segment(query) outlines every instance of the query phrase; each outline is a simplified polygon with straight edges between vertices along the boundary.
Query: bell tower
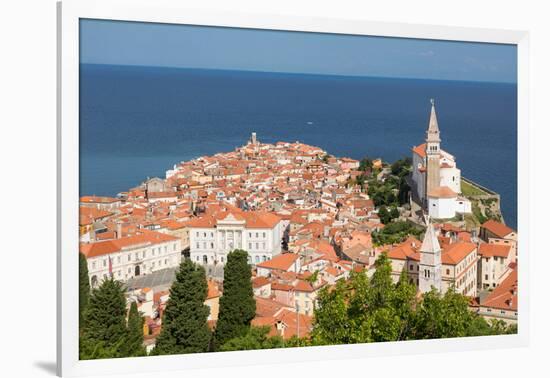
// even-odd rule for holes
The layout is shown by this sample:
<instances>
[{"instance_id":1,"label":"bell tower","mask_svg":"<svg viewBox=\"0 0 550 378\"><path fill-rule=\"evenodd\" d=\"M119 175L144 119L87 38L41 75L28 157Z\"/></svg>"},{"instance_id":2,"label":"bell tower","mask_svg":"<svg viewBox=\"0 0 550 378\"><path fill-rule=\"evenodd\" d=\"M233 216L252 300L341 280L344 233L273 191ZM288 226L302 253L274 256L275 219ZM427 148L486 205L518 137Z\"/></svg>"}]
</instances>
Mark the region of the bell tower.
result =
<instances>
[{"instance_id":1,"label":"bell tower","mask_svg":"<svg viewBox=\"0 0 550 378\"><path fill-rule=\"evenodd\" d=\"M427 228L420 251L419 276L419 291L423 293L430 292L433 286L437 291L441 292L442 287L441 268L441 249L433 226L430 222L429 217L426 217Z\"/></svg>"},{"instance_id":2,"label":"bell tower","mask_svg":"<svg viewBox=\"0 0 550 378\"><path fill-rule=\"evenodd\" d=\"M428 128L426 132L426 160L425 164L426 168L426 180L424 204L426 206L428 205L427 196L432 190L440 186L440 133L435 108L435 103L434 99L431 99L431 111Z\"/></svg>"}]
</instances>

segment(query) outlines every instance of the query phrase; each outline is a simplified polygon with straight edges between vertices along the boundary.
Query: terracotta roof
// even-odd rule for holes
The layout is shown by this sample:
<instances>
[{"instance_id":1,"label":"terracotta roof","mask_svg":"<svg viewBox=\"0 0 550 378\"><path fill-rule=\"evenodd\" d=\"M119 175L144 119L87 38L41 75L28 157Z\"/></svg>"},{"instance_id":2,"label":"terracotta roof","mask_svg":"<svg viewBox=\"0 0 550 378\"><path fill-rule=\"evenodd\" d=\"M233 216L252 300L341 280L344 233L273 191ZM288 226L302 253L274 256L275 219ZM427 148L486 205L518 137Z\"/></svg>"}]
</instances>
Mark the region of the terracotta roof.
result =
<instances>
[{"instance_id":1,"label":"terracotta roof","mask_svg":"<svg viewBox=\"0 0 550 378\"><path fill-rule=\"evenodd\" d=\"M80 202L83 203L110 203L119 202L120 200L121 199L111 197L99 196L84 196L80 198Z\"/></svg>"},{"instance_id":2,"label":"terracotta roof","mask_svg":"<svg viewBox=\"0 0 550 378\"><path fill-rule=\"evenodd\" d=\"M295 291L306 292L311 292L315 291L315 290L309 282L302 280L298 280L294 285L294 289Z\"/></svg>"},{"instance_id":3,"label":"terracotta roof","mask_svg":"<svg viewBox=\"0 0 550 378\"><path fill-rule=\"evenodd\" d=\"M208 289L207 298L205 299L210 299L218 297L222 296L221 295L217 283L211 280L208 280L207 285L208 283Z\"/></svg>"},{"instance_id":4,"label":"terracotta roof","mask_svg":"<svg viewBox=\"0 0 550 378\"><path fill-rule=\"evenodd\" d=\"M426 143L413 147L412 151L418 155L422 158L424 158L426 155Z\"/></svg>"},{"instance_id":5,"label":"terracotta roof","mask_svg":"<svg viewBox=\"0 0 550 378\"><path fill-rule=\"evenodd\" d=\"M504 238L515 231L511 228L502 223L493 220L489 220L484 223L481 226L497 236L501 238Z\"/></svg>"},{"instance_id":6,"label":"terracotta roof","mask_svg":"<svg viewBox=\"0 0 550 378\"><path fill-rule=\"evenodd\" d=\"M448 245L443 251L441 258L443 264L452 265L456 265L462 261L463 261L465 257L477 248L476 244L470 243L459 242Z\"/></svg>"},{"instance_id":7,"label":"terracotta roof","mask_svg":"<svg viewBox=\"0 0 550 378\"><path fill-rule=\"evenodd\" d=\"M87 225L92 223L96 220L107 217L113 215L113 213L109 211L98 209L94 207L80 206L79 211L79 215L80 225Z\"/></svg>"},{"instance_id":8,"label":"terracotta roof","mask_svg":"<svg viewBox=\"0 0 550 378\"><path fill-rule=\"evenodd\" d=\"M293 290L293 286L288 284L285 284L277 282L273 282L271 285L271 289L277 291L291 291Z\"/></svg>"},{"instance_id":9,"label":"terracotta roof","mask_svg":"<svg viewBox=\"0 0 550 378\"><path fill-rule=\"evenodd\" d=\"M252 286L255 288L257 288L270 284L270 281L265 277L257 277L252 280Z\"/></svg>"},{"instance_id":10,"label":"terracotta roof","mask_svg":"<svg viewBox=\"0 0 550 378\"><path fill-rule=\"evenodd\" d=\"M261 317L270 317L274 316L279 313L280 313L281 309L286 308L291 308L281 303L269 298L255 297L256 305L256 316Z\"/></svg>"},{"instance_id":11,"label":"terracotta roof","mask_svg":"<svg viewBox=\"0 0 550 378\"><path fill-rule=\"evenodd\" d=\"M429 192L428 193L428 197L441 198L453 198L457 197L457 193L455 193L452 189L447 186L441 186L433 189Z\"/></svg>"},{"instance_id":12,"label":"terracotta roof","mask_svg":"<svg viewBox=\"0 0 550 378\"><path fill-rule=\"evenodd\" d=\"M214 228L217 224L218 221L230 220L245 221L245 228L256 228L269 229L273 228L281 221L280 217L272 213L255 211L248 212L232 211L223 211L214 211L213 214L208 214L198 218L194 218L189 221L187 225L191 228Z\"/></svg>"},{"instance_id":13,"label":"terracotta roof","mask_svg":"<svg viewBox=\"0 0 550 378\"><path fill-rule=\"evenodd\" d=\"M257 264L257 267L269 269L273 269L287 271L299 258L299 254L290 253L281 254L276 256L270 260Z\"/></svg>"},{"instance_id":14,"label":"terracotta roof","mask_svg":"<svg viewBox=\"0 0 550 378\"><path fill-rule=\"evenodd\" d=\"M479 245L479 254L483 257L498 257L507 258L511 250L511 245L501 245L495 244L483 243Z\"/></svg>"},{"instance_id":15,"label":"terracotta roof","mask_svg":"<svg viewBox=\"0 0 550 378\"><path fill-rule=\"evenodd\" d=\"M87 258L99 256L118 252L125 248L147 244L157 244L179 240L178 238L162 233L150 231L135 235L111 240L92 243L80 244L80 252L84 254Z\"/></svg>"},{"instance_id":16,"label":"terracotta roof","mask_svg":"<svg viewBox=\"0 0 550 378\"><path fill-rule=\"evenodd\" d=\"M515 268L506 279L498 286L481 302L481 306L501 309L506 310L517 311L518 307L517 303L518 299L517 290L518 286L517 277L517 271Z\"/></svg>"}]
</instances>

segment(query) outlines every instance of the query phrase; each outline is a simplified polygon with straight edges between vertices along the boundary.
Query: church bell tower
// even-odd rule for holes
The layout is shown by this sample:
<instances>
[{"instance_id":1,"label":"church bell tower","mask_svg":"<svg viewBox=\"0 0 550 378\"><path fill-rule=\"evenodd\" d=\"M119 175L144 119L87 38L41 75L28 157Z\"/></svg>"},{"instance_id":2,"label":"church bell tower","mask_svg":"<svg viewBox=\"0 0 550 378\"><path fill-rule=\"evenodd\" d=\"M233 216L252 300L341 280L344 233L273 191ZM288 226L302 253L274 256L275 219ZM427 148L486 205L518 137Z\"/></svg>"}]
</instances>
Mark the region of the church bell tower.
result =
<instances>
[{"instance_id":1,"label":"church bell tower","mask_svg":"<svg viewBox=\"0 0 550 378\"><path fill-rule=\"evenodd\" d=\"M427 228L420 251L419 276L419 292L424 293L431 291L432 287L441 293L442 285L441 260L441 249L433 226L430 222L429 218L426 218Z\"/></svg>"},{"instance_id":2,"label":"church bell tower","mask_svg":"<svg viewBox=\"0 0 550 378\"><path fill-rule=\"evenodd\" d=\"M431 99L431 111L428 128L426 134L426 180L424 204L426 207L428 204L428 194L434 189L440 186L440 144L441 142L440 135L435 108L435 103L434 99Z\"/></svg>"}]
</instances>

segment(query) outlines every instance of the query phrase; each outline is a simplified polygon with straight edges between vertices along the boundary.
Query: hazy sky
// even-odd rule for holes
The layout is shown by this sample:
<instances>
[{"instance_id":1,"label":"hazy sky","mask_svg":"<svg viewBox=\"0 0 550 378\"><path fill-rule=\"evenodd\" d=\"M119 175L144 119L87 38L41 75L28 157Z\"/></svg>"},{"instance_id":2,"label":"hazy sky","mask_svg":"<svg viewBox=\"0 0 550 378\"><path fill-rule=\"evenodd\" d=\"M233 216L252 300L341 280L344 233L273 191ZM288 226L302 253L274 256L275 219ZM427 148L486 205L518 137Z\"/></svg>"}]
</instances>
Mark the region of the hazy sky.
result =
<instances>
[{"instance_id":1,"label":"hazy sky","mask_svg":"<svg viewBox=\"0 0 550 378\"><path fill-rule=\"evenodd\" d=\"M260 30L96 20L82 20L80 28L80 53L81 63L88 63L222 69L367 76L506 82L517 82L517 47L512 45L439 41L411 39Z\"/></svg>"}]
</instances>

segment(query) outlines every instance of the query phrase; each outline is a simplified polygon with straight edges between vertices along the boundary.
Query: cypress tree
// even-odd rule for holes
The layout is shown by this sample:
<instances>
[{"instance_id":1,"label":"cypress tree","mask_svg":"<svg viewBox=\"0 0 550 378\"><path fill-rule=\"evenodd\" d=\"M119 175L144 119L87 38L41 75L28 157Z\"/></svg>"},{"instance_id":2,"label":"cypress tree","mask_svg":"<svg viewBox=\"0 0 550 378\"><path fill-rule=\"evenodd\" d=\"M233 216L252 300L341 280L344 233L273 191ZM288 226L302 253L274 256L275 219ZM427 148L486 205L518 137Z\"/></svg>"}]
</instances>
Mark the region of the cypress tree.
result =
<instances>
[{"instance_id":1,"label":"cypress tree","mask_svg":"<svg viewBox=\"0 0 550 378\"><path fill-rule=\"evenodd\" d=\"M255 317L256 305L253 293L251 278L251 270L248 264L248 254L246 251L237 249L228 254L227 261L224 271L223 295L220 299L220 310L215 332L214 349L218 349L226 342L231 339L245 336L249 329L251 320Z\"/></svg>"},{"instance_id":2,"label":"cypress tree","mask_svg":"<svg viewBox=\"0 0 550 378\"><path fill-rule=\"evenodd\" d=\"M384 252L379 256L375 262L376 269L370 281L372 298L371 303L372 309L388 306L388 301L391 296L391 292L393 288L393 282L391 276L391 263L386 253Z\"/></svg>"},{"instance_id":3,"label":"cypress tree","mask_svg":"<svg viewBox=\"0 0 550 378\"><path fill-rule=\"evenodd\" d=\"M132 302L129 312L127 325L128 331L128 339L125 345L126 350L125 355L130 357L141 356L145 356L146 352L143 344L144 338L143 329L144 321L143 317L139 314L136 302Z\"/></svg>"},{"instance_id":4,"label":"cypress tree","mask_svg":"<svg viewBox=\"0 0 550 378\"><path fill-rule=\"evenodd\" d=\"M81 253L79 253L79 323L81 330L83 326L84 313L89 301L90 291L90 287L88 273L87 262L85 256Z\"/></svg>"},{"instance_id":5,"label":"cypress tree","mask_svg":"<svg viewBox=\"0 0 550 378\"><path fill-rule=\"evenodd\" d=\"M126 325L126 302L123 289L121 283L109 277L103 281L99 288L93 290L90 296L88 305L84 313L84 325L80 342L80 359L108 358L125 357L124 346L128 337L128 331Z\"/></svg>"},{"instance_id":6,"label":"cypress tree","mask_svg":"<svg viewBox=\"0 0 550 378\"><path fill-rule=\"evenodd\" d=\"M210 344L211 334L207 324L209 309L204 303L207 297L208 289L204 268L195 264L190 259L185 259L181 264L176 275L176 279L170 290L170 297L163 317L161 333L157 339L156 346L151 353L156 355L207 352Z\"/></svg>"}]
</instances>

